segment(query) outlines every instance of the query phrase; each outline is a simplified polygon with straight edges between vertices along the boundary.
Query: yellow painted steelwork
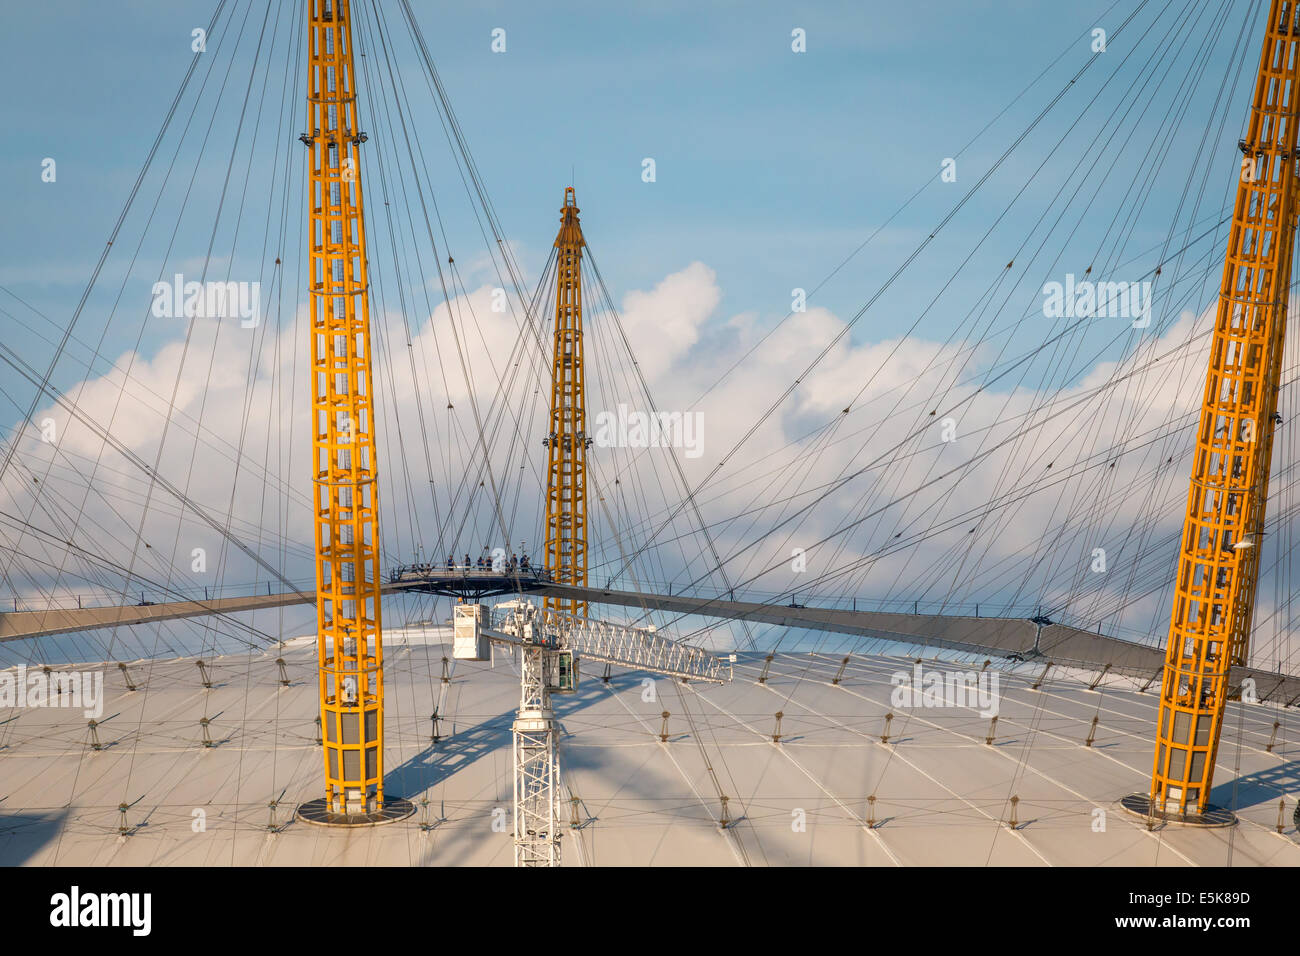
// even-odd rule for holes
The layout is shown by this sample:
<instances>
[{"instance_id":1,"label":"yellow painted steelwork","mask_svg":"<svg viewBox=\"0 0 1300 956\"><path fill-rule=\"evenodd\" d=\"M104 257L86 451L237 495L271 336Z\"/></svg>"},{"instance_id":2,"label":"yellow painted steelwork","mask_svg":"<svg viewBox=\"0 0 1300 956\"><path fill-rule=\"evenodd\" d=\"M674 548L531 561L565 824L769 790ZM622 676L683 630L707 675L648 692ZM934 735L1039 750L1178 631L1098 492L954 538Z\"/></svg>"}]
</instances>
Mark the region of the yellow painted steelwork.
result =
<instances>
[{"instance_id":1,"label":"yellow painted steelwork","mask_svg":"<svg viewBox=\"0 0 1300 956\"><path fill-rule=\"evenodd\" d=\"M1295 2L1272 0L1246 137L1241 143L1243 158L1218 307L1183 532L1162 688L1150 799L1154 811L1181 814L1206 812L1227 696L1229 665L1246 663L1252 622L1280 376L1297 207L1297 125L1300 120L1300 29Z\"/></svg>"},{"instance_id":2,"label":"yellow painted steelwork","mask_svg":"<svg viewBox=\"0 0 1300 956\"><path fill-rule=\"evenodd\" d=\"M581 260L584 243L573 187L566 187L560 229L554 244L557 250L552 383L550 410L550 431L544 442L549 451L547 472L545 566L558 584L587 585L586 500L586 451L590 444L586 430L585 387L583 350ZM547 597L545 610L586 617L587 602Z\"/></svg>"},{"instance_id":3,"label":"yellow painted steelwork","mask_svg":"<svg viewBox=\"0 0 1300 956\"><path fill-rule=\"evenodd\" d=\"M310 131L302 137L310 149L310 267L312 416L319 681L327 808L336 813L375 812L383 806L383 690L379 558L378 495L367 284L367 268L359 148L365 137L358 129L349 0L310 0L308 118Z\"/></svg>"}]
</instances>

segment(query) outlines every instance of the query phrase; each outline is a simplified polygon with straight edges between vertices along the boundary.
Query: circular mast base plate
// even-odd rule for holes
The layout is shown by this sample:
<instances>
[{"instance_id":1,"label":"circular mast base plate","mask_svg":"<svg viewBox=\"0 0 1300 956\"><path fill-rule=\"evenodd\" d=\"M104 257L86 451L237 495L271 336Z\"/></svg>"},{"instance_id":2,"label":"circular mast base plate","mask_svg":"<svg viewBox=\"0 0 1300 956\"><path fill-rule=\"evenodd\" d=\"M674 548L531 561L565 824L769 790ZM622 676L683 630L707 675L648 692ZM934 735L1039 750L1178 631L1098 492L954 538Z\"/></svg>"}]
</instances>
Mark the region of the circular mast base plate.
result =
<instances>
[{"instance_id":1,"label":"circular mast base plate","mask_svg":"<svg viewBox=\"0 0 1300 956\"><path fill-rule=\"evenodd\" d=\"M1185 813L1152 810L1150 796L1144 793L1134 793L1120 799L1119 804L1125 811L1147 820L1153 820L1168 824L1205 828L1218 828L1234 826L1237 822L1237 817L1231 810L1208 805L1204 813L1190 812Z\"/></svg>"},{"instance_id":2,"label":"circular mast base plate","mask_svg":"<svg viewBox=\"0 0 1300 956\"><path fill-rule=\"evenodd\" d=\"M415 806L408 800L401 798L387 798L381 810L370 813L336 813L329 809L325 798L319 798L300 805L296 811L296 817L304 822L315 825L337 827L372 827L393 823L411 816L415 813Z\"/></svg>"}]
</instances>

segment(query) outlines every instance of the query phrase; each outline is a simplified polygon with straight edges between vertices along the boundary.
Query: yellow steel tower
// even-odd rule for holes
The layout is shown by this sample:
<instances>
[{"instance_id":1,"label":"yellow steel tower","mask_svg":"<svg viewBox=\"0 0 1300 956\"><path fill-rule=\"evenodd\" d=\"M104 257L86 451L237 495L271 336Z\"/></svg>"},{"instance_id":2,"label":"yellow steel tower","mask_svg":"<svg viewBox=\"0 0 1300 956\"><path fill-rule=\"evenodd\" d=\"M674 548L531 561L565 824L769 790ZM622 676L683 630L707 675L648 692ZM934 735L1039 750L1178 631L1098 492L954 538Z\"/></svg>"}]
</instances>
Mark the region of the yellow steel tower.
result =
<instances>
[{"instance_id":1,"label":"yellow steel tower","mask_svg":"<svg viewBox=\"0 0 1300 956\"><path fill-rule=\"evenodd\" d=\"M309 148L311 379L320 712L326 790L323 812L335 823L383 811L383 686L379 562L378 488L359 146L366 138L358 129L349 0L310 0L308 117L310 131L301 137Z\"/></svg>"},{"instance_id":2,"label":"yellow steel tower","mask_svg":"<svg viewBox=\"0 0 1300 956\"><path fill-rule=\"evenodd\" d=\"M543 441L548 450L548 480L546 494L545 567L558 584L587 585L586 522L586 451L590 444L586 431L582 312L581 260L584 243L573 187L566 187L560 229L554 244L557 251L553 362L549 434ZM587 603L561 598L546 598L545 610L586 617Z\"/></svg>"},{"instance_id":3,"label":"yellow steel tower","mask_svg":"<svg viewBox=\"0 0 1300 956\"><path fill-rule=\"evenodd\" d=\"M1240 143L1244 156L1228 244L1184 525L1162 689L1148 811L1193 820L1206 813L1229 684L1229 667L1245 663L1251 631L1280 375L1297 208L1297 97L1300 93L1300 25L1295 2L1272 0L1246 138Z\"/></svg>"}]
</instances>

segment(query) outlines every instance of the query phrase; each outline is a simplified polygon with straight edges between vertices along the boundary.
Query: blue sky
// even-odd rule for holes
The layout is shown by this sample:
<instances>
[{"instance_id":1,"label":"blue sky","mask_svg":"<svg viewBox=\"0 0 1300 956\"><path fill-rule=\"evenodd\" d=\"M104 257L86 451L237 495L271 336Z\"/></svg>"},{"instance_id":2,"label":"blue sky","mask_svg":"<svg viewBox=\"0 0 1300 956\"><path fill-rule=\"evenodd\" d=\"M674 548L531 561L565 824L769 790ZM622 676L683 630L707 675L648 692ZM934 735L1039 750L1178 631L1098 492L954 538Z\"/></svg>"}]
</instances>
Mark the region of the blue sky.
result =
<instances>
[{"instance_id":1,"label":"blue sky","mask_svg":"<svg viewBox=\"0 0 1300 956\"><path fill-rule=\"evenodd\" d=\"M417 4L423 29L504 225L534 268L552 236L561 189L574 173L587 233L617 297L698 260L717 270L722 314L784 315L794 286L811 288L866 238L917 188L1063 50L1071 49L1043 81L962 159L958 184L932 189L813 300L842 315L850 315L1051 93L1089 56L1085 34L1096 22L1115 22L1136 3L1107 3L881 3ZM69 314L190 57L190 30L210 16L211 3L128 2L106 17L99 6L55 0L37 5L7 4L0 39L0 75L19 95L5 105L10 134L0 147L6 189L3 282L55 317ZM969 245L1017 184L1013 175L1006 187L996 183L950 230L954 250ZM905 313L927 300L924 275L904 284L894 308L867 323L873 339L905 330ZM1173 183L1152 208L1153 237L1176 194ZM40 182L40 161L50 155L58 161L58 184ZM1008 217L1008 236L1033 221L1026 207ZM491 30L506 29L507 53L491 52ZM641 182L641 160L656 159L657 183ZM791 52L791 29L806 30L807 53ZM201 253L204 236L196 230L187 251Z\"/></svg>"},{"instance_id":2,"label":"blue sky","mask_svg":"<svg viewBox=\"0 0 1300 956\"><path fill-rule=\"evenodd\" d=\"M1095 321L982 395L961 455L1088 378L1103 380L1139 341L1158 350L1187 346L1189 323L1170 330L1183 310L1200 314L1215 298L1224 229L1214 227L1233 191L1240 131L1257 54L1261 6L1216 0L952 3L416 4L418 19L495 208L532 285L553 242L564 185L575 182L586 235L664 409L689 409L764 332L779 330L704 404L710 442L690 473L698 481L981 178L990 177L786 405L714 485L731 488L716 517L744 507L747 483L769 466L799 473L800 440L857 403L826 474L873 459L929 413L931 395L975 388L997 359L1027 353L1050 338L1041 287L1094 267L1093 279L1138 281L1163 265L1151 329L1131 336L1127 320ZM54 379L64 387L86 376L75 360L104 334L103 361L129 355L155 397L183 384L178 408L225 441L298 475L305 436L293 428L302 349L293 325L305 285L301 89L276 88L277 76L302 84L286 52L299 4L228 0L230 19L212 35L195 74L215 76L189 133L167 138ZM6 8L0 38L0 76L10 90L0 164L5 189L0 284L50 317L44 324L0 292L0 333L40 372L77 301L193 54L190 31L209 20L216 3L134 2L103 6L57 1ZM384 431L390 546L405 553L417 529L402 527L434 482L449 489L462 480L473 422L449 416L457 357L446 317L410 335L441 302L431 259L393 261L385 212L394 214L404 256L426 241L416 205L391 176L409 164L391 115L369 99L386 64L365 35L361 119L371 136L363 161L375 311L387 335L419 341L420 381L403 393L405 361L388 365L381 341L377 393L406 410L405 426ZM488 320L486 253L416 58L398 41L395 74L411 93L406 117L425 154L418 165L437 205L439 262L453 253L464 279L452 292ZM1038 481L1037 455L1085 461L1094 444L1124 438L1124 427L1174 428L1195 396L1175 382L1137 390L1122 422L1106 402L1075 431L1034 439L1014 461L977 469L950 502L955 514L989 492ZM257 279L276 336L210 329L184 361L165 354L184 337L184 322L149 318L149 283L182 270L196 279L212 246L211 278ZM163 465L216 510L261 500L267 489L247 469L235 480L195 460L189 436L172 431ZM1059 515L1049 500L1030 521L1015 517L963 541L1024 547L1002 584L981 585L962 599L1041 590L1021 586ZM113 382L97 390L124 440L150 458L157 431L145 406L118 413ZM859 593L917 599L916 575L933 563L920 551L914 565L883 563ZM834 544L866 554L930 508L908 504ZM490 403L495 385L482 371L508 353L518 333L504 321L479 340L474 391ZM9 374L0 377L0 419L12 427L32 394ZM433 465L403 446L418 406L428 413ZM894 495L929 468L918 459L881 479L880 494ZM249 59L268 9L268 52L250 86ZM857 489L832 499L828 528L857 508ZM808 314L783 325L796 286L810 291ZM1181 469L1169 493L1150 506L1180 514ZM147 228L161 173L176 154L176 169ZM1090 552L1085 541L1062 556L1063 576ZM391 275L400 272L410 315L399 315ZM384 0L383 23L400 35L399 5ZM1063 94L1018 148L1003 154L1058 94ZM41 182L42 158L57 160L57 182ZM941 161L957 156L956 182L941 181ZM1093 51L1093 28L1108 30L1109 49ZM792 52L792 30L806 31L807 52ZM1187 232L1208 235L1180 260ZM641 180L645 157L656 160L656 182ZM495 28L506 30L506 52L491 51ZM260 536L265 516L255 507L247 527ZM745 554L754 570L782 556ZM968 364L962 340L986 345ZM273 260L282 253L284 283L273 282ZM819 292L812 290L874 234ZM240 117L246 87L257 105Z\"/></svg>"}]
</instances>

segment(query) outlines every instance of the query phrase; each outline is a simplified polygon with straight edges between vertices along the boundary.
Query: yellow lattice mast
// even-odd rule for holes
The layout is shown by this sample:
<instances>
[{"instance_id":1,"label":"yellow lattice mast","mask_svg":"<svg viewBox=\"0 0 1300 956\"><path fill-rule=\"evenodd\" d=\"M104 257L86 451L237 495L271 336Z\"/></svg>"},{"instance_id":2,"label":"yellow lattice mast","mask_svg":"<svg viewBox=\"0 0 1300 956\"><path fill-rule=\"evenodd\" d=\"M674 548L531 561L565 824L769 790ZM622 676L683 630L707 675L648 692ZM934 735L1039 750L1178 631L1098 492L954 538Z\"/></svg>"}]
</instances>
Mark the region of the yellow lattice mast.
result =
<instances>
[{"instance_id":1,"label":"yellow lattice mast","mask_svg":"<svg viewBox=\"0 0 1300 956\"><path fill-rule=\"evenodd\" d=\"M554 244L557 251L552 382L548 436L543 440L548 450L544 567L558 584L587 585L586 498L586 451L591 442L587 439L583 351L581 259L584 244L573 187L566 187L560 229ZM546 598L546 610L586 617L587 603L561 598Z\"/></svg>"},{"instance_id":2,"label":"yellow lattice mast","mask_svg":"<svg viewBox=\"0 0 1300 956\"><path fill-rule=\"evenodd\" d=\"M1281 367L1297 208L1297 97L1300 93L1300 26L1294 1L1272 0L1247 134L1241 144L1244 155L1223 276L1184 526L1162 688L1149 810L1177 817L1206 814L1229 685L1229 667L1245 663L1251 630Z\"/></svg>"},{"instance_id":3,"label":"yellow lattice mast","mask_svg":"<svg viewBox=\"0 0 1300 956\"><path fill-rule=\"evenodd\" d=\"M302 137L309 147L311 366L313 457L320 706L326 788L326 809L333 814L373 814L383 808L383 686L380 599L378 497L365 242L359 148L365 137L358 129L349 0L310 0L308 117L310 131Z\"/></svg>"}]
</instances>

